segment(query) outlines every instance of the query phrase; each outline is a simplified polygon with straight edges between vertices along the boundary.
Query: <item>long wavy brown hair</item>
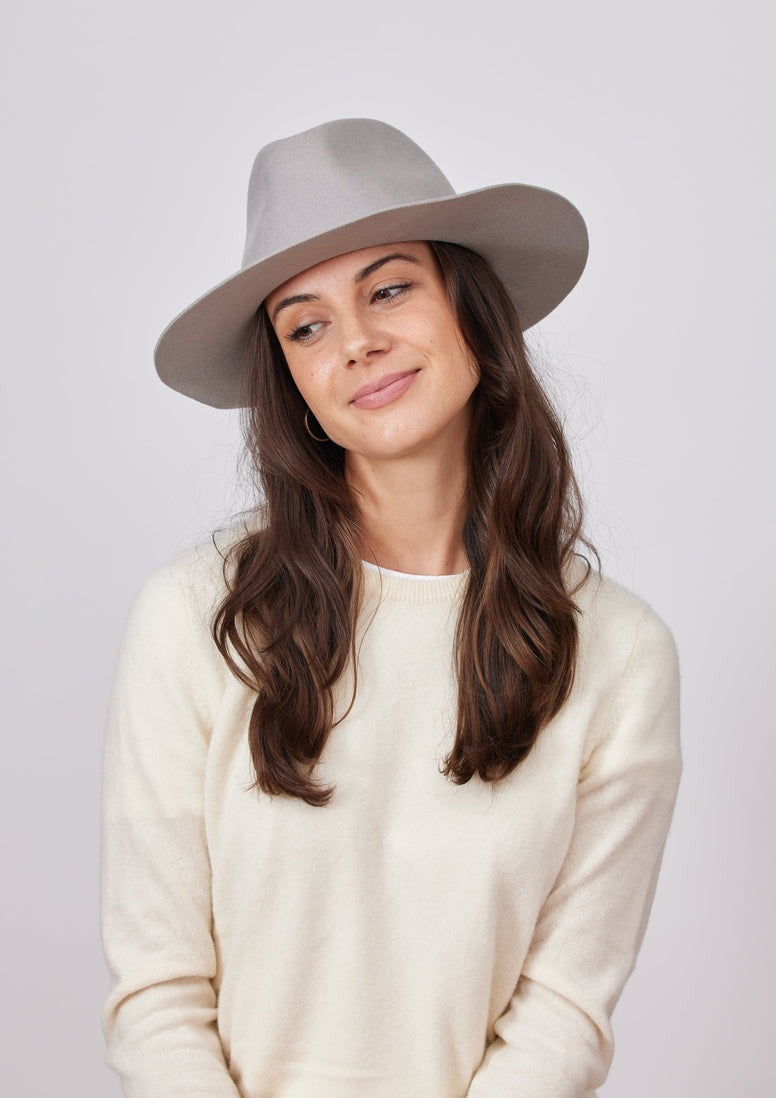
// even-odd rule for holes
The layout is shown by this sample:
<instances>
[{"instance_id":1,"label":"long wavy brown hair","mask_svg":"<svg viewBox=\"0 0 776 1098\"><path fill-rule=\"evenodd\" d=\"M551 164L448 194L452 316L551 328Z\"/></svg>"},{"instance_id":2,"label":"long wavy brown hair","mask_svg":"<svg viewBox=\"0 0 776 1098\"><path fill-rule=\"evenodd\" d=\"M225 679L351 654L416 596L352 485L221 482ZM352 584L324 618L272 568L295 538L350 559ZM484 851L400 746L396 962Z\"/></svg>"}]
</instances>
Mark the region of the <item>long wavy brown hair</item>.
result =
<instances>
[{"instance_id":1,"label":"long wavy brown hair","mask_svg":"<svg viewBox=\"0 0 776 1098\"><path fill-rule=\"evenodd\" d=\"M596 552L582 534L582 502L559 419L529 362L515 309L501 282L482 256L457 245L429 241L466 344L479 368L469 439L468 506L462 535L470 567L457 623L454 652L458 686L457 727L453 745L441 768L456 783L504 778L526 757L541 730L565 702L573 681L578 648L577 611L568 582L568 565L580 546ZM257 788L269 793L296 796L315 806L326 804L334 791L316 780L314 770L334 724L334 686L349 665L357 691L355 637L362 596L361 533L358 511L345 479L345 451L332 442L316 443L304 426L306 406L292 379L263 305L257 313L245 393L244 432L249 460L264 501L260 524L232 547L223 564L228 590L212 625L216 644L234 673L256 692L248 732Z\"/></svg>"}]
</instances>

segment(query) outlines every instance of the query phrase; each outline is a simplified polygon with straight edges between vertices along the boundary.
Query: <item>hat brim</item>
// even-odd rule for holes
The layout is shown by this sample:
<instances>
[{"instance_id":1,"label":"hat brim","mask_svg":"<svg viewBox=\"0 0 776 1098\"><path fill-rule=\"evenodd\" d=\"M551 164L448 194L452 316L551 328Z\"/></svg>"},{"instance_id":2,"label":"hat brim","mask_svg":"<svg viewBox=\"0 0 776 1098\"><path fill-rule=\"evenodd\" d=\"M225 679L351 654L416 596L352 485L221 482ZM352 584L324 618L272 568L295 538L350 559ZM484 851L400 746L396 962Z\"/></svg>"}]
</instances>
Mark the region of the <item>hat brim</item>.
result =
<instances>
[{"instance_id":1,"label":"hat brim","mask_svg":"<svg viewBox=\"0 0 776 1098\"><path fill-rule=\"evenodd\" d=\"M338 255L380 244L419 240L439 240L466 246L488 260L514 301L523 331L546 317L571 291L584 269L588 252L588 237L583 217L567 199L547 189L517 184L506 184L433 200L395 207L341 226L251 264L203 295L170 323L157 341L153 359L159 376L170 388L216 408L239 408L250 333L258 307L273 290L292 277L317 264Z\"/></svg>"}]
</instances>

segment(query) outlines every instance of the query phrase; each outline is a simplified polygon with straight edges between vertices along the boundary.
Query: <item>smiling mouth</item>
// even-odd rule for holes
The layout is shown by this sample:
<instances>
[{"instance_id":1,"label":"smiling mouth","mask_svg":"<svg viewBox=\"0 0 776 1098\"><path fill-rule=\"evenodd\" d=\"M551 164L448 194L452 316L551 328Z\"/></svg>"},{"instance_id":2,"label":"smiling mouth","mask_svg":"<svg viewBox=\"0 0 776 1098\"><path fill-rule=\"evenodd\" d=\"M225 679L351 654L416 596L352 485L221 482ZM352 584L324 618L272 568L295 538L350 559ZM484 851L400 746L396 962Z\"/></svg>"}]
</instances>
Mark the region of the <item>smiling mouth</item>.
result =
<instances>
[{"instance_id":1,"label":"smiling mouth","mask_svg":"<svg viewBox=\"0 0 776 1098\"><path fill-rule=\"evenodd\" d=\"M360 388L350 402L354 406L361 408L371 408L378 407L391 402L406 392L413 382L419 371L418 369L385 375L375 381Z\"/></svg>"}]
</instances>

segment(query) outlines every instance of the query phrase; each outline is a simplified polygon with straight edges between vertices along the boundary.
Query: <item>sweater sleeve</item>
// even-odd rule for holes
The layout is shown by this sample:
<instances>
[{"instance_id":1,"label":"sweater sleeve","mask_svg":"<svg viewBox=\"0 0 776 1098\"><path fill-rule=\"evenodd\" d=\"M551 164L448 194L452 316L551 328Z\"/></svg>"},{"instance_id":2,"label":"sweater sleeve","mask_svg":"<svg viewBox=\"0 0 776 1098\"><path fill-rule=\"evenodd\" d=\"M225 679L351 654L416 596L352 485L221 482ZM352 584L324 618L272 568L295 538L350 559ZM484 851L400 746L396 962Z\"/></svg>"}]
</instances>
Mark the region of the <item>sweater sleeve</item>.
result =
<instances>
[{"instance_id":1,"label":"sweater sleeve","mask_svg":"<svg viewBox=\"0 0 776 1098\"><path fill-rule=\"evenodd\" d=\"M121 647L111 700L104 762L102 912L104 950L113 980L103 1013L109 1064L121 1077L126 1098L239 1098L239 1092L229 1073L216 1026L216 958L212 930L210 870L204 827L204 773L209 740L209 720L199 690L199 669L195 663L193 633L206 629L182 584L167 569L149 580L134 603Z\"/></svg>"},{"instance_id":2,"label":"sweater sleeve","mask_svg":"<svg viewBox=\"0 0 776 1098\"><path fill-rule=\"evenodd\" d=\"M507 1008L495 1024L495 1036L471 1082L467 1098L590 1098L606 1078L614 1049L609 1018L634 964L646 927L676 795L681 768L678 729L678 661L672 636L649 608L641 617L630 657L602 729L579 774L574 832L563 866L541 910L518 984Z\"/></svg>"}]
</instances>

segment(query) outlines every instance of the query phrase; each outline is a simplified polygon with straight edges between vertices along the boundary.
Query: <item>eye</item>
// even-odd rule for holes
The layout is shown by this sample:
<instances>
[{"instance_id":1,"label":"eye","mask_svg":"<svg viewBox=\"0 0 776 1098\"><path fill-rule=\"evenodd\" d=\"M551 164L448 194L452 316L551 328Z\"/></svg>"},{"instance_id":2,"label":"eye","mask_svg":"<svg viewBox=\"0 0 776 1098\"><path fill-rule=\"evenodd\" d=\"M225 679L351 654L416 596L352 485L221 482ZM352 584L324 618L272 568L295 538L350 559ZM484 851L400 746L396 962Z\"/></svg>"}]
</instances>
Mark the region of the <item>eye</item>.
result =
<instances>
[{"instance_id":1,"label":"eye","mask_svg":"<svg viewBox=\"0 0 776 1098\"><path fill-rule=\"evenodd\" d=\"M404 283L400 284L394 284L377 289L372 296L372 301L390 301L400 296L408 291L411 287L412 283Z\"/></svg>"},{"instance_id":2,"label":"eye","mask_svg":"<svg viewBox=\"0 0 776 1098\"><path fill-rule=\"evenodd\" d=\"M313 339L322 325L322 322L313 322L298 326L287 333L287 339L295 342L306 343Z\"/></svg>"}]
</instances>

